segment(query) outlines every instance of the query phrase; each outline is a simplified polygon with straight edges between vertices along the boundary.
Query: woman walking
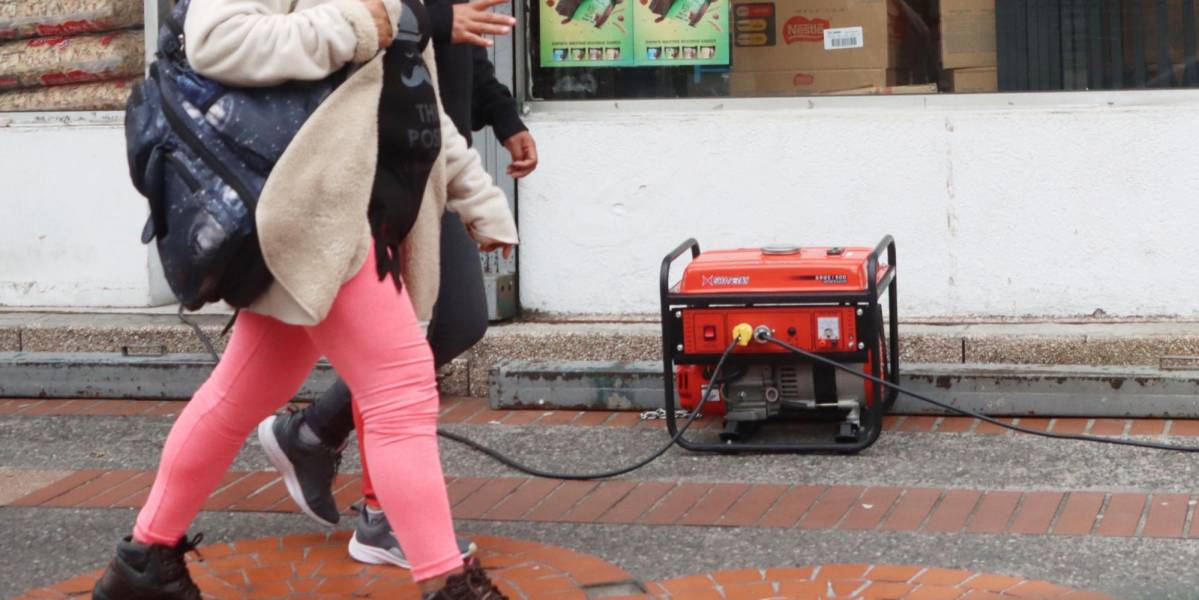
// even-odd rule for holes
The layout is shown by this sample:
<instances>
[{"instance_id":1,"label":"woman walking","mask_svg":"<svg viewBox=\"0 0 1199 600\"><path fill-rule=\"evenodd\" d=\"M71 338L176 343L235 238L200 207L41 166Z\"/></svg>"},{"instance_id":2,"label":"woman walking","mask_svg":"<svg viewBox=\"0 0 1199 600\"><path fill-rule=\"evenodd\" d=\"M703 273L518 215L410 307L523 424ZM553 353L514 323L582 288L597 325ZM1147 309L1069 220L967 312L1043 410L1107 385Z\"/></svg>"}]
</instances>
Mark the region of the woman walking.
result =
<instances>
[{"instance_id":1,"label":"woman walking","mask_svg":"<svg viewBox=\"0 0 1199 600\"><path fill-rule=\"evenodd\" d=\"M290 400L320 356L326 356L351 389L377 494L426 599L502 599L474 559L465 564L455 541L436 439L438 400L432 355L422 332L423 314L437 296L438 234L442 211L454 210L484 249L509 247L518 240L507 202L441 108L423 4L413 0L192 0L184 27L187 57L196 72L231 86L268 86L294 80L319 80L351 64L356 69L311 116L273 169L255 210L259 242L275 283L239 318L225 355L177 420L167 438L155 483L130 537L118 543L116 557L92 593L99 600L200 599L183 558L200 540L186 538L187 529L256 424Z\"/></svg>"}]
</instances>

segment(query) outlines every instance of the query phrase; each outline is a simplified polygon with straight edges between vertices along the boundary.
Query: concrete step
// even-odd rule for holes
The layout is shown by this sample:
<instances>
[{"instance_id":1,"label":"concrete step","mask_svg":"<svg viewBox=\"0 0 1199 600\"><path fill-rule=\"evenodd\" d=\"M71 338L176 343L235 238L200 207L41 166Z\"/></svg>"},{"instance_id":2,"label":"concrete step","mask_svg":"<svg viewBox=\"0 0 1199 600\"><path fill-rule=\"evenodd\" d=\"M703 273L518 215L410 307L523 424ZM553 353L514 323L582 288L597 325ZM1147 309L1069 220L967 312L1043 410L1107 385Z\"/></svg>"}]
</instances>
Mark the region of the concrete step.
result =
<instances>
[{"instance_id":1,"label":"concrete step","mask_svg":"<svg viewBox=\"0 0 1199 600\"><path fill-rule=\"evenodd\" d=\"M993 322L925 321L900 323L901 360L905 365L918 364L1036 365L1041 366L1142 367L1152 373L1196 373L1199 362L1199 322L1182 320L1124 320L1090 318L1049 321L1030 319ZM443 389L449 393L484 397L488 394L491 372L504 360L575 361L659 361L661 354L660 327L654 320L636 316L581 319L516 321L492 326L483 341L443 372ZM207 351L190 326L181 323L172 309L149 311L64 312L0 310L0 352L65 353L201 354ZM230 314L211 309L189 317L212 338L217 350L222 352L226 340L218 336Z\"/></svg>"},{"instance_id":2,"label":"concrete step","mask_svg":"<svg viewBox=\"0 0 1199 600\"><path fill-rule=\"evenodd\" d=\"M21 398L96 398L175 399L189 398L208 377L215 365L214 359L206 354L134 355L115 353L78 352L72 353L0 352L0 397ZM327 362L322 359L297 394L298 399L311 400L316 398L334 382L335 374Z\"/></svg>"},{"instance_id":3,"label":"concrete step","mask_svg":"<svg viewBox=\"0 0 1199 600\"><path fill-rule=\"evenodd\" d=\"M962 409L992 415L1017 416L1155 417L1198 418L1199 407L1193 400L1199 393L1199 374L1142 367L1109 367L915 363L902 366L901 385L906 389ZM208 355L188 354L141 356L110 353L19 353L0 353L0 397L175 399L189 397L209 375L215 362ZM487 376L489 400L493 408L625 410L657 409L663 405L663 376L660 363L652 361L546 361L505 359L496 361ZM314 399L331 384L336 373L322 360L296 396L300 399ZM945 409L902 395L896 403L895 412L903 414L948 414ZM448 395L463 395L462 373L452 365L445 372L441 391Z\"/></svg>"},{"instance_id":4,"label":"concrete step","mask_svg":"<svg viewBox=\"0 0 1199 600\"><path fill-rule=\"evenodd\" d=\"M901 357L905 362L1124 365L1157 366L1163 356L1199 356L1199 321L1167 319L1153 320L1080 319L1047 321L1030 319L987 322L929 321L901 322ZM206 350L191 328L180 321L173 309L144 313L121 311L91 312L31 312L0 308L0 352L120 352L125 346L137 349L161 348L165 353L200 353ZM515 358L552 358L564 360L653 360L661 354L658 322L638 317L611 316L585 320L529 320L494 324L475 353L482 358L498 353ZM232 315L211 310L188 316L210 336L219 350L226 340L216 338Z\"/></svg>"}]
</instances>

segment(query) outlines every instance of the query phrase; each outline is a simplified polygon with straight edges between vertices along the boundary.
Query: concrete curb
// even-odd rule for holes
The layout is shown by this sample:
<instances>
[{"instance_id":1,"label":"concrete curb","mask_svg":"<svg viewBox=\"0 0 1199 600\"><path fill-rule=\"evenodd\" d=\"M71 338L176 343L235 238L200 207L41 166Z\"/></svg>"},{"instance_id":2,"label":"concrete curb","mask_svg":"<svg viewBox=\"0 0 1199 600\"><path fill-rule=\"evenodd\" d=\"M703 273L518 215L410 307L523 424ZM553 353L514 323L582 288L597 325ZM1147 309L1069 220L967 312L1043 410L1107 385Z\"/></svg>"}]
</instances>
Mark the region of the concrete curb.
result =
<instances>
[{"instance_id":1,"label":"concrete curb","mask_svg":"<svg viewBox=\"0 0 1199 600\"><path fill-rule=\"evenodd\" d=\"M42 398L182 399L190 397L211 373L215 363L210 356L194 354L170 354L159 356L128 356L110 353L0 353L0 397ZM296 396L301 399L314 399L334 382L335 372L322 360Z\"/></svg>"},{"instance_id":2,"label":"concrete curb","mask_svg":"<svg viewBox=\"0 0 1199 600\"><path fill-rule=\"evenodd\" d=\"M1160 417L1199 418L1199 373L1170 372L1138 367L1045 366L962 364L912 364L901 368L902 387L956 407L989 415L1073 417ZM642 410L661 408L663 393L661 364L651 362L565 362L512 360L498 365L492 370L488 402L496 409L524 408ZM894 412L904 414L948 414L944 409L902 395L897 401Z\"/></svg>"},{"instance_id":3,"label":"concrete curb","mask_svg":"<svg viewBox=\"0 0 1199 600\"><path fill-rule=\"evenodd\" d=\"M901 379L904 387L961 408L993 415L1199 418L1199 373L1163 371L1140 367L1116 367L930 364L904 365ZM171 399L190 397L212 370L214 362L207 355L171 354L160 356L127 356L109 353L0 353L0 397ZM503 360L491 367L488 379L489 400L493 408L530 408L628 410L656 409L662 405L662 377L660 364L653 362ZM336 373L322 360L296 396L300 399L313 400L331 384ZM945 410L902 396L896 404L896 412L907 414L943 414ZM462 363L451 365L441 387L445 395L463 395L465 390L455 382L461 377Z\"/></svg>"}]
</instances>

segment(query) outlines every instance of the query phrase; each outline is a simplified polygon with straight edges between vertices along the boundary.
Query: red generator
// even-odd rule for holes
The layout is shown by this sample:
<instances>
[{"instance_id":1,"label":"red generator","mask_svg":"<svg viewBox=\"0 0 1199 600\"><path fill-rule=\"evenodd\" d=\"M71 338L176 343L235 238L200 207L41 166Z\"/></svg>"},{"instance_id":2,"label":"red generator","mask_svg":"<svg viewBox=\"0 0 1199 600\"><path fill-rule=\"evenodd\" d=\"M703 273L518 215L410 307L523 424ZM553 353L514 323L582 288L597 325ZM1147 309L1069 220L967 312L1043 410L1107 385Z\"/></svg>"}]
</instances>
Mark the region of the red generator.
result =
<instances>
[{"instance_id":1,"label":"red generator","mask_svg":"<svg viewBox=\"0 0 1199 600\"><path fill-rule=\"evenodd\" d=\"M847 372L802 357L781 346L763 339L765 335L897 385L899 374L895 243L888 235L875 247L811 247L783 246L702 252L694 239L686 241L663 259L660 276L666 419L669 432L683 448L696 451L739 452L859 452L874 443L881 432L883 414L894 403L896 392ZM751 442L752 432L771 421L831 421L839 424L830 441ZM696 442L679 435L676 411L676 403L689 412L698 407L701 415L725 418L719 441ZM675 261L689 250L692 258L679 281L670 286L670 270ZM741 343L733 349L719 375L713 372L721 356L740 335ZM880 299L887 294L887 319Z\"/></svg>"}]
</instances>

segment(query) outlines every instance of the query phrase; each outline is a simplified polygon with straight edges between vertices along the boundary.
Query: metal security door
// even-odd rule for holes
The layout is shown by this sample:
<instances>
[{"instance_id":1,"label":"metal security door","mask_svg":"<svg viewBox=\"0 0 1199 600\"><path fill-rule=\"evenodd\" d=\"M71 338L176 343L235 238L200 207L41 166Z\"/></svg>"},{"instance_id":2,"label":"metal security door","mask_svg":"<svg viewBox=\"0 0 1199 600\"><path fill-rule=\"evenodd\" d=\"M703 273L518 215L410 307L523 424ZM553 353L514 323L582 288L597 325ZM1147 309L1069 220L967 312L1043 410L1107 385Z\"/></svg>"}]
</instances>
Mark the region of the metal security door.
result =
<instances>
[{"instance_id":1,"label":"metal security door","mask_svg":"<svg viewBox=\"0 0 1199 600\"><path fill-rule=\"evenodd\" d=\"M506 261L499 252L480 253L483 268L489 307L489 318L493 321L515 317L518 309L516 252ZM510 206L515 214L517 209L517 184L506 172L510 159L509 153L495 137L492 129L488 128L474 135L474 143L482 158L485 167L508 198ZM495 66L496 79L515 92L514 39L512 35L494 37L495 44L487 50L489 57ZM493 9L498 13L513 15L512 5L508 4Z\"/></svg>"}]
</instances>

